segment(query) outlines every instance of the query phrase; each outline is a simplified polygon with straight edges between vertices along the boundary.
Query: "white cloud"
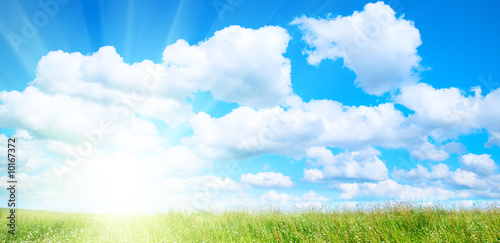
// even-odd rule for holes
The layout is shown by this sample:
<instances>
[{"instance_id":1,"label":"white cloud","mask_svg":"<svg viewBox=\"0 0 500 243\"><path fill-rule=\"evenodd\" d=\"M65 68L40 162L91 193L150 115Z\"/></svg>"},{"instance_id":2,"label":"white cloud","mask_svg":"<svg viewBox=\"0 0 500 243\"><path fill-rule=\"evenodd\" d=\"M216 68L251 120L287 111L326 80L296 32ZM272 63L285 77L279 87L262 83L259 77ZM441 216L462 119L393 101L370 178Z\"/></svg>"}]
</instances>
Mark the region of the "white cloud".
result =
<instances>
[{"instance_id":1,"label":"white cloud","mask_svg":"<svg viewBox=\"0 0 500 243\"><path fill-rule=\"evenodd\" d=\"M482 108L482 112L479 120L483 123L483 127L487 129L490 136L488 141L487 146L492 145L500 145L500 123L496 121L500 120L500 109L498 109L498 105L500 102L500 89L496 89L488 94L483 100Z\"/></svg>"},{"instance_id":2,"label":"white cloud","mask_svg":"<svg viewBox=\"0 0 500 243\"><path fill-rule=\"evenodd\" d=\"M479 103L481 97L478 89L475 96L464 96L463 92L457 88L453 88L434 89L431 85L420 83L412 86L403 87L400 94L396 97L396 101L401 104L414 111L419 121L423 125L433 128L440 127L450 127L462 132L467 132L470 128L478 127L478 122L477 117L480 111Z\"/></svg>"},{"instance_id":3,"label":"white cloud","mask_svg":"<svg viewBox=\"0 0 500 243\"><path fill-rule=\"evenodd\" d=\"M485 154L478 155L470 153L469 154L463 155L460 159L460 163L464 165L464 169L483 175L490 175L494 173L497 168L495 162L491 159L491 155Z\"/></svg>"},{"instance_id":4,"label":"white cloud","mask_svg":"<svg viewBox=\"0 0 500 243\"><path fill-rule=\"evenodd\" d=\"M283 193L277 193L276 191L272 190L261 196L261 200L265 203L267 202L276 203L281 205L285 205L289 204L293 202L297 202L301 200L301 198L289 194Z\"/></svg>"},{"instance_id":5,"label":"white cloud","mask_svg":"<svg viewBox=\"0 0 500 243\"><path fill-rule=\"evenodd\" d=\"M303 201L312 202L327 202L331 200L328 197L322 196L311 190L310 191L304 194L303 193L302 199Z\"/></svg>"},{"instance_id":6,"label":"white cloud","mask_svg":"<svg viewBox=\"0 0 500 243\"><path fill-rule=\"evenodd\" d=\"M388 179L388 171L384 163L376 156L380 155L380 152L372 148L353 152L343 152L335 155L324 147L314 147L306 150L307 158L316 159L316 162L312 163L312 166L317 167L323 167L323 170L313 169L304 169L304 180L313 182L318 181L332 179L354 179L377 180L383 180Z\"/></svg>"},{"instance_id":7,"label":"white cloud","mask_svg":"<svg viewBox=\"0 0 500 243\"><path fill-rule=\"evenodd\" d=\"M421 68L419 64L421 59L417 54L417 49L421 44L420 34L411 21L406 20L402 17L396 18L395 13L390 7L381 2L367 4L361 12L356 11L350 16L344 17L338 16L334 18L323 19L309 18L304 16L293 20L292 24L298 25L304 33L303 39L311 49L306 50L308 63L314 65L320 64L321 60L343 58L345 66L356 73L356 84L368 93L378 95L407 83L414 83L418 81L416 70Z\"/></svg>"},{"instance_id":8,"label":"white cloud","mask_svg":"<svg viewBox=\"0 0 500 243\"><path fill-rule=\"evenodd\" d=\"M81 130L85 129L89 130L95 126L97 126L96 122L106 116L106 112L105 108L94 103L85 101L81 99L73 98L66 95L48 95L33 87L28 87L22 92L15 91L9 92L4 91L0 93L0 117L2 117L0 122L2 127L14 128L27 130L31 134L38 137L57 139L69 139L82 138Z\"/></svg>"},{"instance_id":9,"label":"white cloud","mask_svg":"<svg viewBox=\"0 0 500 243\"><path fill-rule=\"evenodd\" d=\"M485 128L489 134L489 140L487 145L499 144L500 126L496 121L500 118L500 110L496 108L500 100L500 89L495 90L483 97L479 87L472 87L473 95L469 95L455 87L436 89L427 84L419 83L419 84L403 87L400 94L396 95L395 101L416 112L408 118L423 127L435 139L441 141L456 137L460 134L465 134Z\"/></svg>"},{"instance_id":10,"label":"white cloud","mask_svg":"<svg viewBox=\"0 0 500 243\"><path fill-rule=\"evenodd\" d=\"M186 121L192 114L192 106L184 99L196 90L192 87L186 87L186 84L173 79L169 76L165 67L160 64L155 64L148 60L139 63L131 64L124 63L122 59L116 52L115 47L106 46L89 56L85 56L79 53L66 53L61 51L51 52L41 59L37 67L37 75L32 84L41 91L49 95L63 94L68 96L81 98L85 101L102 105L107 108L108 112L113 109L121 109L125 112L133 114L137 113L143 116L159 119L172 126L176 126Z\"/></svg>"},{"instance_id":11,"label":"white cloud","mask_svg":"<svg viewBox=\"0 0 500 243\"><path fill-rule=\"evenodd\" d=\"M428 142L425 142L421 145L416 147L412 152L412 156L417 159L421 160L425 160L427 159L437 161L442 161L448 159L449 155L449 154L446 150L436 148L436 146Z\"/></svg>"},{"instance_id":12,"label":"white cloud","mask_svg":"<svg viewBox=\"0 0 500 243\"><path fill-rule=\"evenodd\" d=\"M209 158L226 159L245 158L250 156L268 153L290 154L303 149L303 144L308 142L313 139L321 133L321 121L311 115L285 111L280 107L258 110L248 107L238 107L228 114L220 118L213 118L204 113L200 113L194 116L190 121L190 125L193 130L193 136L183 141L189 144L193 144L196 148L197 152Z\"/></svg>"},{"instance_id":13,"label":"white cloud","mask_svg":"<svg viewBox=\"0 0 500 243\"><path fill-rule=\"evenodd\" d=\"M79 98L75 98L62 94L48 95L33 87L28 87L22 92L0 92L0 126L25 130L35 139L58 141L68 144L81 147L85 150L94 150L100 146L107 145L117 146L130 151L140 151L157 149L162 140L159 136L155 125L148 121L132 116L125 118L107 107Z\"/></svg>"},{"instance_id":14,"label":"white cloud","mask_svg":"<svg viewBox=\"0 0 500 243\"><path fill-rule=\"evenodd\" d=\"M323 122L324 131L318 139L318 142L330 146L357 149L375 145L380 145L395 148L407 146L414 143L421 133L421 129L407 120L399 110L395 109L394 105L390 103L383 103L377 106L344 106L338 102L327 100L313 100L308 103L304 103L302 108L304 113L317 115Z\"/></svg>"},{"instance_id":15,"label":"white cloud","mask_svg":"<svg viewBox=\"0 0 500 243\"><path fill-rule=\"evenodd\" d=\"M431 171L419 164L417 167L408 171L406 170L402 170L394 169L392 176L395 178L402 178L416 180L430 180L449 179L451 174L449 169L447 165L445 164L431 165Z\"/></svg>"},{"instance_id":16,"label":"white cloud","mask_svg":"<svg viewBox=\"0 0 500 243\"><path fill-rule=\"evenodd\" d=\"M467 171L461 169L457 169L453 174L451 177L454 183L460 186L465 186L471 188L483 187L486 186L486 182L483 180L478 178L477 174L473 172Z\"/></svg>"},{"instance_id":17,"label":"white cloud","mask_svg":"<svg viewBox=\"0 0 500 243\"><path fill-rule=\"evenodd\" d=\"M343 193L339 196L343 199L363 198L376 199L378 198L407 200L426 199L430 199L445 200L450 198L454 198L458 195L451 191L434 187L428 187L422 188L399 184L391 179L386 180L375 183L365 182L367 183L342 183L337 186Z\"/></svg>"},{"instance_id":18,"label":"white cloud","mask_svg":"<svg viewBox=\"0 0 500 243\"><path fill-rule=\"evenodd\" d=\"M303 179L306 181L313 182L317 182L323 179L324 179L323 171L322 171L318 169L304 169L304 175Z\"/></svg>"},{"instance_id":19,"label":"white cloud","mask_svg":"<svg viewBox=\"0 0 500 243\"><path fill-rule=\"evenodd\" d=\"M194 85L203 90L210 91L215 99L230 102L235 102L241 105L256 107L270 107L280 104L292 92L290 77L291 68L289 60L283 57L290 37L284 28L273 26L267 26L256 30L243 28L238 26L231 26L219 31L215 32L214 36L191 47L185 40L180 40L166 48L163 54L163 61L175 78Z\"/></svg>"},{"instance_id":20,"label":"white cloud","mask_svg":"<svg viewBox=\"0 0 500 243\"><path fill-rule=\"evenodd\" d=\"M258 187L262 187L289 188L293 186L293 182L291 180L290 176L285 176L281 173L271 172L261 172L256 174L245 174L241 175L241 182L254 186Z\"/></svg>"},{"instance_id":21,"label":"white cloud","mask_svg":"<svg viewBox=\"0 0 500 243\"><path fill-rule=\"evenodd\" d=\"M425 185L429 183L443 188L447 187L453 189L456 196L456 198L466 198L472 196L494 198L500 197L500 190L499 175L492 173L494 172L476 174L469 167L465 166L463 156L460 160L464 166L454 171L450 171L447 165L443 164L433 165L430 166L430 170L420 165L413 169L409 170L399 170L395 168L392 174L392 176L395 180L404 179L417 185ZM493 166L488 161L475 161L474 163L478 163L481 165L474 169L485 169L480 166ZM465 160L468 160L468 164L472 160L477 159L475 154L469 154ZM489 158L487 155L480 158L485 159Z\"/></svg>"},{"instance_id":22,"label":"white cloud","mask_svg":"<svg viewBox=\"0 0 500 243\"><path fill-rule=\"evenodd\" d=\"M423 130L406 119L401 112L394 108L394 104L386 103L374 107L360 106L344 106L338 102L327 100L313 100L307 103L302 103L298 106L291 107L286 110L280 107L256 110L248 107L240 107L220 118L213 118L204 113L197 114L189 121L193 131L193 136L183 141L194 146L197 152L209 158L226 159L242 158L267 153L273 153L285 155L300 155L308 148L314 146L324 146L346 148L355 150L378 145L391 148L409 147L416 143L420 143Z\"/></svg>"}]
</instances>

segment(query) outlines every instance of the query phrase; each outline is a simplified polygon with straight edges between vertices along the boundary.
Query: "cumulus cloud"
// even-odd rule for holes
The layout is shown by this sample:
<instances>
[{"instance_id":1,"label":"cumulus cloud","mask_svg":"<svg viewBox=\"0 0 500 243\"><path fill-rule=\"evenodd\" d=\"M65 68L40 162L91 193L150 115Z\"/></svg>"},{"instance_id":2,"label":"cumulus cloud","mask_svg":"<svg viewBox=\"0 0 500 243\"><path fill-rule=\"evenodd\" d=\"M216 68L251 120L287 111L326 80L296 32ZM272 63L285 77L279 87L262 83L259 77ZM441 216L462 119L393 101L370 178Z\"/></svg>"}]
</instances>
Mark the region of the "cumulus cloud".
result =
<instances>
[{"instance_id":1,"label":"cumulus cloud","mask_svg":"<svg viewBox=\"0 0 500 243\"><path fill-rule=\"evenodd\" d=\"M367 4L361 12L355 11L351 16L322 19L303 16L299 18L295 18L291 23L298 26L304 32L303 39L310 49L306 50L308 64L317 65L324 59L335 60L342 57L346 67L354 71L357 77L355 83L366 92L370 94L380 95L394 88L410 83L414 83L418 81L417 77L421 59L416 50L421 44L420 34L412 22L396 16L395 12L387 5L381 2Z\"/></svg>"},{"instance_id":2,"label":"cumulus cloud","mask_svg":"<svg viewBox=\"0 0 500 243\"><path fill-rule=\"evenodd\" d=\"M256 30L243 28L239 26L231 26L219 31L215 32L214 36L191 47L185 40L180 40L166 48L163 54L163 59L168 69L178 80L195 85L202 90L210 91L215 99L228 102L235 102L241 105L261 108L274 106L280 104L292 92L290 77L291 68L289 60L283 57L290 38L285 29L275 26L268 26Z\"/></svg>"},{"instance_id":3,"label":"cumulus cloud","mask_svg":"<svg viewBox=\"0 0 500 243\"><path fill-rule=\"evenodd\" d=\"M478 87L474 87L470 90L475 94L469 94L457 88L452 87L448 88L435 89L429 84L420 83L408 86L402 88L399 94L395 96L395 101L415 112L409 118L420 125L425 130L435 139L441 141L456 137L460 134L465 134L482 129L487 129L489 136L489 142L485 145L498 145L498 136L500 133L500 125L496 122L500 117L500 111L495 107L500 101L500 89L495 90L484 96L481 95L481 89Z\"/></svg>"},{"instance_id":4,"label":"cumulus cloud","mask_svg":"<svg viewBox=\"0 0 500 243\"><path fill-rule=\"evenodd\" d=\"M453 174L452 177L451 177L454 183L460 186L463 186L471 188L483 187L486 186L486 182L483 180L478 178L477 174L473 172L467 171L461 169L457 169Z\"/></svg>"},{"instance_id":5,"label":"cumulus cloud","mask_svg":"<svg viewBox=\"0 0 500 243\"><path fill-rule=\"evenodd\" d=\"M475 96L465 96L463 91L456 88L450 88L434 89L430 84L420 83L415 85L409 86L402 88L401 92L396 98L397 102L414 111L416 116L421 124L432 128L441 127L450 127L456 129L461 132L466 132L471 128L478 127L478 115L480 111L480 101L481 99L480 90L475 90Z\"/></svg>"},{"instance_id":6,"label":"cumulus cloud","mask_svg":"<svg viewBox=\"0 0 500 243\"><path fill-rule=\"evenodd\" d=\"M342 183L337 186L342 192L340 196L343 199L363 198L367 199L388 198L405 200L428 199L444 200L457 197L458 196L455 192L435 187L427 187L423 188L406 185L402 185L392 180L386 180L374 183L370 182L362 183Z\"/></svg>"},{"instance_id":7,"label":"cumulus cloud","mask_svg":"<svg viewBox=\"0 0 500 243\"><path fill-rule=\"evenodd\" d=\"M446 164L430 165L430 170L423 166L418 164L416 168L410 170L406 170L394 168L392 176L395 180L403 179L407 182L412 183L420 187L429 183L435 185L444 190L447 188L452 189L458 198L466 198L474 195L480 197L496 198L500 197L500 184L499 175L490 170L488 173L478 173L475 171L480 171L484 172L484 166L495 166L489 159L488 155L481 156L473 154L462 155L460 162L464 165L452 172ZM478 167L470 167L476 163Z\"/></svg>"},{"instance_id":8,"label":"cumulus cloud","mask_svg":"<svg viewBox=\"0 0 500 243\"><path fill-rule=\"evenodd\" d=\"M331 200L327 197L320 195L312 190L308 192L304 194L303 194L302 198L304 201L313 202L327 202Z\"/></svg>"},{"instance_id":9,"label":"cumulus cloud","mask_svg":"<svg viewBox=\"0 0 500 243\"><path fill-rule=\"evenodd\" d=\"M426 141L422 145L418 146L413 150L412 151L412 156L417 159L421 160L425 160L427 159L437 161L442 161L448 159L449 155L449 153L445 150L436 148L436 146Z\"/></svg>"},{"instance_id":10,"label":"cumulus cloud","mask_svg":"<svg viewBox=\"0 0 500 243\"><path fill-rule=\"evenodd\" d=\"M123 113L127 112L129 117L136 113L146 117L160 119L169 125L176 126L186 121L192 114L192 106L184 99L196 90L188 84L170 78L166 69L163 65L154 63L148 60L138 63L126 64L113 47L106 45L91 55L86 56L79 53L67 53L60 51L51 52L42 58L37 66L37 76L31 84L47 95L64 95L81 98L83 102L99 104L106 107L108 111L121 109Z\"/></svg>"},{"instance_id":11,"label":"cumulus cloud","mask_svg":"<svg viewBox=\"0 0 500 243\"><path fill-rule=\"evenodd\" d=\"M214 118L205 113L200 113L194 116L190 121L190 125L193 130L193 136L185 140L186 143L195 145L197 152L209 158L226 159L245 158L266 153L290 154L294 151L301 150L304 143L306 144L320 134L322 124L317 118L304 114L304 116L298 112L289 112L280 107L257 110L249 107L240 107L235 109L228 114L220 118Z\"/></svg>"},{"instance_id":12,"label":"cumulus cloud","mask_svg":"<svg viewBox=\"0 0 500 243\"><path fill-rule=\"evenodd\" d=\"M281 173L271 172L262 172L255 174L245 174L241 175L241 179L240 181L249 185L257 187L262 187L289 188L293 186L293 182L291 180L290 176L285 176Z\"/></svg>"},{"instance_id":13,"label":"cumulus cloud","mask_svg":"<svg viewBox=\"0 0 500 243\"><path fill-rule=\"evenodd\" d=\"M285 110L280 107L258 110L248 107L239 107L221 118L214 118L204 113L197 114L189 121L193 131L193 136L184 142L196 145L196 151L210 158L226 159L243 158L250 156L271 153L286 155L299 155L308 148L314 146L327 146L354 149L360 149L370 146L378 145L391 148L409 147L418 142L424 131L417 125L407 120L405 116L390 103L381 104L375 107L359 106L345 106L337 102L329 100L312 100L308 103L300 102Z\"/></svg>"},{"instance_id":14,"label":"cumulus cloud","mask_svg":"<svg viewBox=\"0 0 500 243\"><path fill-rule=\"evenodd\" d=\"M449 169L446 164L430 165L431 170L430 171L426 168L419 164L416 168L409 170L410 171L404 170L394 169L392 175L395 179L402 178L416 180L431 180L448 179L451 174Z\"/></svg>"},{"instance_id":15,"label":"cumulus cloud","mask_svg":"<svg viewBox=\"0 0 500 243\"><path fill-rule=\"evenodd\" d=\"M154 124L148 121L132 116L126 118L104 106L84 99L71 97L64 94L48 95L33 87L27 87L23 92L13 91L0 93L0 118L0 126L10 128L26 130L34 139L53 140L73 145L81 145L90 151L94 147L105 145L113 145L129 150L137 150L157 148L156 145L162 141Z\"/></svg>"},{"instance_id":16,"label":"cumulus cloud","mask_svg":"<svg viewBox=\"0 0 500 243\"><path fill-rule=\"evenodd\" d=\"M485 175L490 175L494 173L498 166L495 163L491 158L491 155L487 154L483 154L479 155L471 153L470 153L460 157L460 163L464 165L464 169L480 174Z\"/></svg>"},{"instance_id":17,"label":"cumulus cloud","mask_svg":"<svg viewBox=\"0 0 500 243\"><path fill-rule=\"evenodd\" d=\"M300 197L297 197L289 194L283 193L279 193L273 190L270 191L266 193L261 196L261 200L264 202L269 202L276 203L282 205L286 205L292 202L295 202L300 201Z\"/></svg>"},{"instance_id":18,"label":"cumulus cloud","mask_svg":"<svg viewBox=\"0 0 500 243\"><path fill-rule=\"evenodd\" d=\"M307 158L316 159L316 161L311 164L315 167L321 167L324 169L304 169L304 180L307 181L315 182L323 180L341 179L351 179L374 180L378 181L388 179L388 171L384 163L376 156L380 155L380 152L372 148L353 152L343 152L335 155L324 147L314 147L306 150Z\"/></svg>"}]
</instances>

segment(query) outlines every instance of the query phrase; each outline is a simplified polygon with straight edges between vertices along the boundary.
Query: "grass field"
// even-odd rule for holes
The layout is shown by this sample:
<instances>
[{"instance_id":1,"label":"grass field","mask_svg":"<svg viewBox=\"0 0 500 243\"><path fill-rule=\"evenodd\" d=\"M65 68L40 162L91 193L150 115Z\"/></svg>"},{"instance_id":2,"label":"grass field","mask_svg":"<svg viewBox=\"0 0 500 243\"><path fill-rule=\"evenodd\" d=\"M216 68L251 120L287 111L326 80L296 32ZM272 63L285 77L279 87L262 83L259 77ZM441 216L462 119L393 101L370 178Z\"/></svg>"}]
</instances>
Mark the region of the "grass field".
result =
<instances>
[{"instance_id":1,"label":"grass field","mask_svg":"<svg viewBox=\"0 0 500 243\"><path fill-rule=\"evenodd\" d=\"M2 242L500 242L500 209L447 210L439 208L423 208L401 205L394 207L387 207L375 210L357 210L337 212L304 211L287 213L270 210L255 212L238 211L215 213L200 212L190 213L171 212L167 213L131 215L116 215L69 213L29 210L17 210L16 237L8 235L6 223L2 223L0 238ZM7 222L8 213L7 209L0 209L2 222Z\"/></svg>"}]
</instances>

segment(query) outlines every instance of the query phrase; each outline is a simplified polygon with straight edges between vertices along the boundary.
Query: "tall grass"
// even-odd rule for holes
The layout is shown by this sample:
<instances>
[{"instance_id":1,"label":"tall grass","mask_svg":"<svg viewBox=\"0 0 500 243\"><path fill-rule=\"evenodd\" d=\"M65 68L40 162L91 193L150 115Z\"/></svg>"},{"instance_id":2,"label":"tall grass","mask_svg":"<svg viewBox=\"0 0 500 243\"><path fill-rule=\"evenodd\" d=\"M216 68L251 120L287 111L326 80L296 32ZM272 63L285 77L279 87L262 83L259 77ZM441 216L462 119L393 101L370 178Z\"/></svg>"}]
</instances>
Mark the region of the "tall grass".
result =
<instances>
[{"instance_id":1,"label":"tall grass","mask_svg":"<svg viewBox=\"0 0 500 243\"><path fill-rule=\"evenodd\" d=\"M1 227L0 238L2 242L500 242L500 210L496 208L487 209L449 210L437 207L433 208L414 207L402 205L371 210L334 211L326 212L312 210L293 212L282 212L274 210L217 212L198 212L190 213L174 212L151 214L125 215L68 213L32 210L17 210L17 232L15 238L7 233L8 229L5 222ZM6 223L7 209L0 209L0 216Z\"/></svg>"}]
</instances>

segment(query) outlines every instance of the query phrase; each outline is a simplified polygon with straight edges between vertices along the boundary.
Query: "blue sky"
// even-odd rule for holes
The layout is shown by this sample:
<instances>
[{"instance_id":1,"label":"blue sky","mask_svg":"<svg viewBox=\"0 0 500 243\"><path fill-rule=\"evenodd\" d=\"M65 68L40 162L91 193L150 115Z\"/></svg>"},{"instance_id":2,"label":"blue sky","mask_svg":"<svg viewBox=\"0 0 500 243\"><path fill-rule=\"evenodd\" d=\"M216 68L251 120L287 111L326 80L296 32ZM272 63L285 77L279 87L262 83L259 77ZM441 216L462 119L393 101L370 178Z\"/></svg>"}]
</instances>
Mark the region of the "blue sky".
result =
<instances>
[{"instance_id":1,"label":"blue sky","mask_svg":"<svg viewBox=\"0 0 500 243\"><path fill-rule=\"evenodd\" d=\"M422 200L497 200L500 196L499 158L500 126L498 60L500 36L494 27L499 24L498 3L415 1L370 2L366 1L281 1L272 2L236 0L226 1L67 1L47 0L38 4L7 1L0 2L0 50L3 57L0 61L0 129L3 147L13 133L19 138L19 160L20 194L22 207L62 210L120 210L215 207L277 204L297 207L350 201Z\"/></svg>"}]
</instances>

